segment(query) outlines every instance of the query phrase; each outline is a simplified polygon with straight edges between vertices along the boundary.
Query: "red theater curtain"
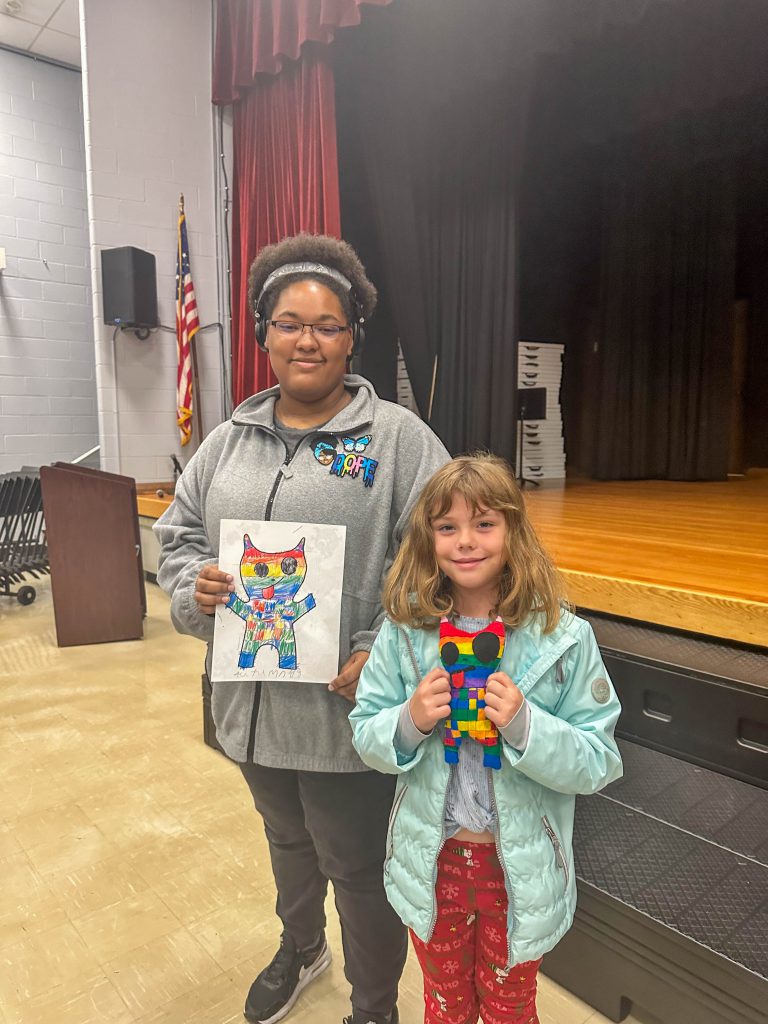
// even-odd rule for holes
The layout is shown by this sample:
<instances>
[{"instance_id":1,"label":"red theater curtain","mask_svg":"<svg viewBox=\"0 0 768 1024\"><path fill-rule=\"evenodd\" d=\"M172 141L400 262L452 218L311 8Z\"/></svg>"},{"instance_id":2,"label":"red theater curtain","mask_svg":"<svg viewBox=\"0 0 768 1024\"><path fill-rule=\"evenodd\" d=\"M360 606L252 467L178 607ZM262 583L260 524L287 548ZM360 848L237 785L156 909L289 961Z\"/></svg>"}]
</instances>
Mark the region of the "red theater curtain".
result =
<instances>
[{"instance_id":1,"label":"red theater curtain","mask_svg":"<svg viewBox=\"0 0 768 1024\"><path fill-rule=\"evenodd\" d=\"M232 103L254 84L259 74L279 74L286 61L298 61L305 43L327 44L333 41L336 29L358 25L361 19L360 7L364 4L383 6L391 0L218 0L216 12L216 38L213 75L213 102L225 104Z\"/></svg>"},{"instance_id":2,"label":"red theater curtain","mask_svg":"<svg viewBox=\"0 0 768 1024\"><path fill-rule=\"evenodd\" d=\"M275 382L266 356L254 344L253 320L246 301L249 265L261 247L302 230L339 236L340 223L333 66L326 45L333 40L335 29L359 24L361 3L386 4L390 0L218 0L213 77L213 102L234 105L234 150L231 283L232 295L232 396L235 404Z\"/></svg>"},{"instance_id":3,"label":"red theater curtain","mask_svg":"<svg viewBox=\"0 0 768 1024\"><path fill-rule=\"evenodd\" d=\"M339 236L340 224L333 71L325 51L304 56L300 62L287 66L279 76L269 77L247 92L234 106L234 156L232 230L232 390L235 404L275 382L266 355L255 347L252 317L247 305L248 274L251 261L262 246L302 230Z\"/></svg>"}]
</instances>

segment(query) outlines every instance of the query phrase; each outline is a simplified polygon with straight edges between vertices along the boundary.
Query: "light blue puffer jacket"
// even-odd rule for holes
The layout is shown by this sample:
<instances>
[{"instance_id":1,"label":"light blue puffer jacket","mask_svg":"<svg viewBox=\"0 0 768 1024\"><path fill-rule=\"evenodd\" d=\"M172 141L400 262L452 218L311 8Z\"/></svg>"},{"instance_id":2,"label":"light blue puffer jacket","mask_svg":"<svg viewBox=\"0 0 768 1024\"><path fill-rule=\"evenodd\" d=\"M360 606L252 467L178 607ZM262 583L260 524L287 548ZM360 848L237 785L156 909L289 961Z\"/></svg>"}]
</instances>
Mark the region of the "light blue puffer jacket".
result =
<instances>
[{"instance_id":1,"label":"light blue puffer jacket","mask_svg":"<svg viewBox=\"0 0 768 1024\"><path fill-rule=\"evenodd\" d=\"M500 831L497 844L504 869L509 903L508 926L509 965L536 959L552 949L571 925L576 901L572 841L575 795L593 793L622 775L621 759L612 734L621 709L589 623L567 612L554 632L545 636L538 621L518 630L507 630L505 651L500 668L514 680L528 700L531 713L529 739L523 754L504 742L502 768L491 773ZM351 719L355 746L364 762L376 770L399 775L390 819L384 877L388 898L401 919L425 942L431 937L436 913L434 889L443 835L443 819L450 768L445 762L440 727L409 758L400 754L393 743L401 709L427 671L439 666L438 631L401 628L386 620L361 675Z\"/></svg>"}]
</instances>

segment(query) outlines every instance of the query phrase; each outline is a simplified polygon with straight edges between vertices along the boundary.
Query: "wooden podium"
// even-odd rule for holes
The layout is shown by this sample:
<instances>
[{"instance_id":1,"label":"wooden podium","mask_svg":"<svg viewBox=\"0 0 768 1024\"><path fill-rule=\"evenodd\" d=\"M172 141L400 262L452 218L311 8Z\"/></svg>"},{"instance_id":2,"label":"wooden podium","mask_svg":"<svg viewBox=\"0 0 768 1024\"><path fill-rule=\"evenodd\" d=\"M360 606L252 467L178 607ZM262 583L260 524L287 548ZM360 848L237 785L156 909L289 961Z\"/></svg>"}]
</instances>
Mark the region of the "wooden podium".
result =
<instances>
[{"instance_id":1,"label":"wooden podium","mask_svg":"<svg viewBox=\"0 0 768 1024\"><path fill-rule=\"evenodd\" d=\"M40 470L57 638L60 647L143 638L143 618L146 612L146 600L140 542L135 481L131 478L64 463L55 463Z\"/></svg>"}]
</instances>

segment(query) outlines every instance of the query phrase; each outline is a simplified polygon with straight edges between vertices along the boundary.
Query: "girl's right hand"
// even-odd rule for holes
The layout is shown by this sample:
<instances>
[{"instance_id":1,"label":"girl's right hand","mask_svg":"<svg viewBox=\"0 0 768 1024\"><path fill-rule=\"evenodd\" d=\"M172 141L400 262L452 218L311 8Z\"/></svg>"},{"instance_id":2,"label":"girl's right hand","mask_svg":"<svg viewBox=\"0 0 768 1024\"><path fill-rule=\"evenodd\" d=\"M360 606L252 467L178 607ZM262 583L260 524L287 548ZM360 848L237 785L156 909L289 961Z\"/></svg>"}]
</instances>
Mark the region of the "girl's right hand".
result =
<instances>
[{"instance_id":1,"label":"girl's right hand","mask_svg":"<svg viewBox=\"0 0 768 1024\"><path fill-rule=\"evenodd\" d=\"M435 726L450 714L450 703L451 693L450 676L444 668L435 668L425 675L410 698L409 707L414 724L419 731L426 734L430 733Z\"/></svg>"},{"instance_id":2,"label":"girl's right hand","mask_svg":"<svg viewBox=\"0 0 768 1024\"><path fill-rule=\"evenodd\" d=\"M233 577L219 570L218 566L208 564L204 567L196 579L194 597L200 611L208 615L213 615L217 605L227 602L231 593L235 590Z\"/></svg>"}]
</instances>

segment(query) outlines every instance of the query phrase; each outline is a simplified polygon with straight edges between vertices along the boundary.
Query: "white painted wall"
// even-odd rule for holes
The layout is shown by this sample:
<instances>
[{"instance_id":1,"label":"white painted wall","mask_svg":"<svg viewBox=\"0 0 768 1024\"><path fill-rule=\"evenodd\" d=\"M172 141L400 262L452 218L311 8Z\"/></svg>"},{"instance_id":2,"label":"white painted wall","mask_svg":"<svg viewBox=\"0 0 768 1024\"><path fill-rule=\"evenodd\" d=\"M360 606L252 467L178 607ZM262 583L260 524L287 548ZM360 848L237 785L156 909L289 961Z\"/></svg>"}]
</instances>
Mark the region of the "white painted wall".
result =
<instances>
[{"instance_id":1,"label":"white painted wall","mask_svg":"<svg viewBox=\"0 0 768 1024\"><path fill-rule=\"evenodd\" d=\"M68 461L93 447L98 439L84 161L80 73L0 49L0 245L6 249L7 269L0 274L0 472L61 460Z\"/></svg>"},{"instance_id":2,"label":"white painted wall","mask_svg":"<svg viewBox=\"0 0 768 1024\"><path fill-rule=\"evenodd\" d=\"M212 0L81 0L81 29L87 182L96 365L102 468L134 476L139 481L165 481L173 476L169 454L176 453L183 463L196 447L196 441L182 449L175 421L177 356L175 334L157 330L145 342L119 331L113 345L113 327L103 325L100 249L131 244L156 255L160 323L175 326L175 279L178 197L184 192L193 276L201 324L224 319L218 301L215 162L211 84ZM197 335L204 433L208 432L222 420L222 375L218 334L215 330Z\"/></svg>"}]
</instances>

